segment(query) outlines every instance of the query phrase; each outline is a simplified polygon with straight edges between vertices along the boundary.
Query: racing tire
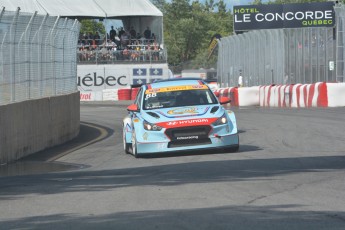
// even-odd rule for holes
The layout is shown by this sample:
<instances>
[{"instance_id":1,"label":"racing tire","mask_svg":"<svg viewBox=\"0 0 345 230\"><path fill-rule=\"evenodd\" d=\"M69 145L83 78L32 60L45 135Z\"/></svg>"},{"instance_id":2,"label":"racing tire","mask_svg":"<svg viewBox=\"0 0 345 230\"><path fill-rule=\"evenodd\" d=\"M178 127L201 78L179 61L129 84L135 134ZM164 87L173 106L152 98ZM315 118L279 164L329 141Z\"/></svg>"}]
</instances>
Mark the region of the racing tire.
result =
<instances>
[{"instance_id":1,"label":"racing tire","mask_svg":"<svg viewBox=\"0 0 345 230\"><path fill-rule=\"evenodd\" d=\"M126 142L126 140L125 127L123 127L123 147L126 154L130 154L130 150L131 144Z\"/></svg>"},{"instance_id":2,"label":"racing tire","mask_svg":"<svg viewBox=\"0 0 345 230\"><path fill-rule=\"evenodd\" d=\"M239 140L239 136L238 138L238 144L236 145L234 145L228 148L226 148L227 151L234 152L238 152L240 147Z\"/></svg>"},{"instance_id":3,"label":"racing tire","mask_svg":"<svg viewBox=\"0 0 345 230\"><path fill-rule=\"evenodd\" d=\"M239 136L238 137L238 144L234 146L231 148L229 149L233 152L238 152L240 147L240 143Z\"/></svg>"},{"instance_id":4,"label":"racing tire","mask_svg":"<svg viewBox=\"0 0 345 230\"><path fill-rule=\"evenodd\" d=\"M132 149L132 153L135 158L139 158L137 151L137 142L135 132L133 132L132 135L132 145L131 143Z\"/></svg>"},{"instance_id":5,"label":"racing tire","mask_svg":"<svg viewBox=\"0 0 345 230\"><path fill-rule=\"evenodd\" d=\"M237 145L235 146L230 148L229 150L232 152L238 152L239 150L239 145Z\"/></svg>"},{"instance_id":6,"label":"racing tire","mask_svg":"<svg viewBox=\"0 0 345 230\"><path fill-rule=\"evenodd\" d=\"M238 152L239 150L239 145L236 145L222 149L225 151L231 153Z\"/></svg>"}]
</instances>

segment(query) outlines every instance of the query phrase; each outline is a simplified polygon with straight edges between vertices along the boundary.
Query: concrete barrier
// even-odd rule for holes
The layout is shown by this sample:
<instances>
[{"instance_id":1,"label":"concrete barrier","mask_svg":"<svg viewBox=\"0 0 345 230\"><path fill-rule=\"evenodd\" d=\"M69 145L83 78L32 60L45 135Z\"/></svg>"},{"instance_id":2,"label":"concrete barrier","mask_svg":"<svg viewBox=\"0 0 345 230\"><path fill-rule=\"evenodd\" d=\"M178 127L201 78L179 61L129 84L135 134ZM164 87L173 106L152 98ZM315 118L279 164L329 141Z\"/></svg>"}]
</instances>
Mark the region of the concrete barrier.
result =
<instances>
[{"instance_id":1,"label":"concrete barrier","mask_svg":"<svg viewBox=\"0 0 345 230\"><path fill-rule=\"evenodd\" d=\"M80 94L77 92L72 94L20 102L0 106L0 164L8 163L16 160L28 155L60 144L72 139L78 135L80 123Z\"/></svg>"},{"instance_id":2,"label":"concrete barrier","mask_svg":"<svg viewBox=\"0 0 345 230\"><path fill-rule=\"evenodd\" d=\"M345 83L332 83L319 82L312 84L303 84L281 85L259 86L259 102L260 106L265 107L284 107L293 108L316 107L334 107L345 106Z\"/></svg>"},{"instance_id":3,"label":"concrete barrier","mask_svg":"<svg viewBox=\"0 0 345 230\"><path fill-rule=\"evenodd\" d=\"M327 89L328 103L328 107L341 107L345 106L345 83L327 83Z\"/></svg>"},{"instance_id":4,"label":"concrete barrier","mask_svg":"<svg viewBox=\"0 0 345 230\"><path fill-rule=\"evenodd\" d=\"M242 87L238 88L238 106L257 106L260 104L259 99L259 86L256 86L252 87Z\"/></svg>"},{"instance_id":5,"label":"concrete barrier","mask_svg":"<svg viewBox=\"0 0 345 230\"><path fill-rule=\"evenodd\" d=\"M216 90L215 92L219 93L219 96L225 97L229 97L231 100L231 106L256 106L260 105L259 98L259 91L260 87L258 86L254 86L256 87L239 87L241 88L235 87L221 88Z\"/></svg>"},{"instance_id":6,"label":"concrete barrier","mask_svg":"<svg viewBox=\"0 0 345 230\"><path fill-rule=\"evenodd\" d=\"M220 94L220 96L231 98L230 106L250 106L273 107L302 108L307 107L330 107L345 106L345 83L332 83L318 82L313 84L302 84L280 85L257 86L249 87L234 87L220 88L214 91ZM94 92L81 92L81 101L89 101L98 100L103 97L103 100L119 100L118 95L118 90L114 91L113 89L110 90L103 90L103 95L101 92L99 95ZM133 94L131 98L133 101Z\"/></svg>"}]
</instances>

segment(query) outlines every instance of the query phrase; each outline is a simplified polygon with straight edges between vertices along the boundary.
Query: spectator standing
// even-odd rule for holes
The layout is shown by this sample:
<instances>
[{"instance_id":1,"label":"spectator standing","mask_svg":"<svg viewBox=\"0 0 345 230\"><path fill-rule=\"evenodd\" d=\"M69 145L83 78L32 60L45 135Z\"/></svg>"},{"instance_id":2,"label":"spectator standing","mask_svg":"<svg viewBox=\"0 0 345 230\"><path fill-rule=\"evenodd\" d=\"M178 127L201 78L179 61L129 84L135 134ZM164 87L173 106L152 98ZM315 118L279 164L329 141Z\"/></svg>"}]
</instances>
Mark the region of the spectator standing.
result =
<instances>
[{"instance_id":1,"label":"spectator standing","mask_svg":"<svg viewBox=\"0 0 345 230\"><path fill-rule=\"evenodd\" d=\"M154 40L153 47L153 57L155 61L158 61L159 57L159 46L157 42L155 41Z\"/></svg>"},{"instance_id":2,"label":"spectator standing","mask_svg":"<svg viewBox=\"0 0 345 230\"><path fill-rule=\"evenodd\" d=\"M122 26L119 32L119 38L121 38L121 37L125 32L123 28Z\"/></svg>"},{"instance_id":3,"label":"spectator standing","mask_svg":"<svg viewBox=\"0 0 345 230\"><path fill-rule=\"evenodd\" d=\"M243 78L241 72L238 79L238 87L242 87L243 85Z\"/></svg>"},{"instance_id":4,"label":"spectator standing","mask_svg":"<svg viewBox=\"0 0 345 230\"><path fill-rule=\"evenodd\" d=\"M151 38L151 42L152 42L156 41L156 37L154 33L152 33Z\"/></svg>"},{"instance_id":5,"label":"spectator standing","mask_svg":"<svg viewBox=\"0 0 345 230\"><path fill-rule=\"evenodd\" d=\"M136 37L136 31L132 25L131 28L129 32L131 37L131 39L135 39Z\"/></svg>"},{"instance_id":6,"label":"spectator standing","mask_svg":"<svg viewBox=\"0 0 345 230\"><path fill-rule=\"evenodd\" d=\"M88 32L88 36L87 34L88 38L88 44L91 45L92 45L93 41L93 37L94 37L92 32Z\"/></svg>"},{"instance_id":7,"label":"spectator standing","mask_svg":"<svg viewBox=\"0 0 345 230\"><path fill-rule=\"evenodd\" d=\"M89 45L88 40L88 36L85 32L82 37L82 43L85 45Z\"/></svg>"},{"instance_id":8,"label":"spectator standing","mask_svg":"<svg viewBox=\"0 0 345 230\"><path fill-rule=\"evenodd\" d=\"M146 27L148 28L144 31L144 35L145 39L150 40L151 38L151 31L149 27Z\"/></svg>"},{"instance_id":9,"label":"spectator standing","mask_svg":"<svg viewBox=\"0 0 345 230\"><path fill-rule=\"evenodd\" d=\"M94 36L94 38L96 45L100 45L101 43L100 39L101 39L99 34L97 31Z\"/></svg>"},{"instance_id":10,"label":"spectator standing","mask_svg":"<svg viewBox=\"0 0 345 230\"><path fill-rule=\"evenodd\" d=\"M127 46L128 44L129 46L130 39L130 35L126 30L121 36L120 38L121 44L123 48Z\"/></svg>"},{"instance_id":11,"label":"spectator standing","mask_svg":"<svg viewBox=\"0 0 345 230\"><path fill-rule=\"evenodd\" d=\"M111 40L114 41L115 41L116 32L114 28L113 27L112 25L111 28L111 29L109 33L110 37Z\"/></svg>"}]
</instances>

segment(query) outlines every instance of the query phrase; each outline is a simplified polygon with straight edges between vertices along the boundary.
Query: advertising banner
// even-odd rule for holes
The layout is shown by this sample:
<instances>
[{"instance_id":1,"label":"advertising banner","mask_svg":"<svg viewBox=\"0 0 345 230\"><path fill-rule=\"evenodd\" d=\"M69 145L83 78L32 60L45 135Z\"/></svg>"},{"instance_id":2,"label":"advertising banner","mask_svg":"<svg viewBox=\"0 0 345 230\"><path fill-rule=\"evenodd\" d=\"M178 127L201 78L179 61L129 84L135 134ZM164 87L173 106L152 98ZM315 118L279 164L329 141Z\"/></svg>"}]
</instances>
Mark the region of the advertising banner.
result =
<instances>
[{"instance_id":1,"label":"advertising banner","mask_svg":"<svg viewBox=\"0 0 345 230\"><path fill-rule=\"evenodd\" d=\"M144 84L150 82L152 82L157 79L168 79L168 68L167 64L129 65L118 65L77 65L77 75L78 73L77 81L78 89L81 91L101 91L104 89L113 89L130 88L134 84Z\"/></svg>"},{"instance_id":2,"label":"advertising banner","mask_svg":"<svg viewBox=\"0 0 345 230\"><path fill-rule=\"evenodd\" d=\"M247 5L234 6L233 10L234 16L234 28L235 32L263 29L291 28L312 27L333 27L335 23L334 2L315 2L313 3L278 4Z\"/></svg>"},{"instance_id":3,"label":"advertising banner","mask_svg":"<svg viewBox=\"0 0 345 230\"><path fill-rule=\"evenodd\" d=\"M77 65L77 85L80 92L81 101L98 101L117 96L113 93L120 89L129 88L133 85L144 84L158 80L169 78L169 71L168 66L165 62L161 64L137 64L139 65L132 64L128 65L124 64L108 65Z\"/></svg>"}]
</instances>

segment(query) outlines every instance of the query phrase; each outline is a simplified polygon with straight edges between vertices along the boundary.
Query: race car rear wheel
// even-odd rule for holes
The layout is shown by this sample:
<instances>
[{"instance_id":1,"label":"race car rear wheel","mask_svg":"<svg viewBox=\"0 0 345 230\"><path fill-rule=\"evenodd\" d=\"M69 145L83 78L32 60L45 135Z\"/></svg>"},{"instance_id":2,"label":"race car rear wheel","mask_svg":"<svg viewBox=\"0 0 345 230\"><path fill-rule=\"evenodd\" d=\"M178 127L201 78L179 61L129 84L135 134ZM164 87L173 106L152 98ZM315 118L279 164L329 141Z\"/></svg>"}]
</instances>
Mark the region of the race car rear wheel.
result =
<instances>
[{"instance_id":1,"label":"race car rear wheel","mask_svg":"<svg viewBox=\"0 0 345 230\"><path fill-rule=\"evenodd\" d=\"M135 132L133 132L132 135L132 153L134 157L138 158L137 148L137 144L136 144L137 142Z\"/></svg>"},{"instance_id":2,"label":"race car rear wheel","mask_svg":"<svg viewBox=\"0 0 345 230\"><path fill-rule=\"evenodd\" d=\"M130 151L130 147L131 145L130 144L126 142L126 132L124 126L123 129L123 147L126 154L129 154L130 153L129 149Z\"/></svg>"}]
</instances>

